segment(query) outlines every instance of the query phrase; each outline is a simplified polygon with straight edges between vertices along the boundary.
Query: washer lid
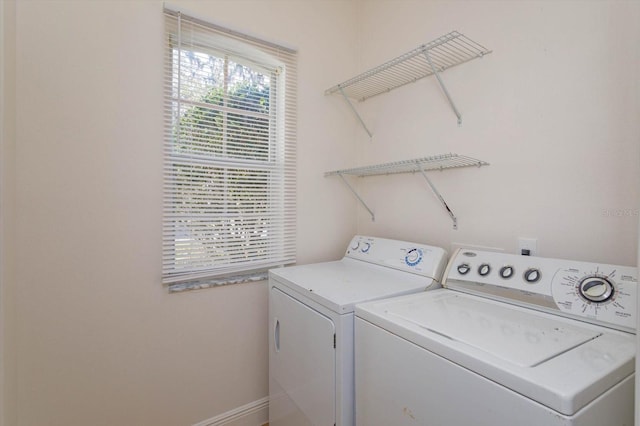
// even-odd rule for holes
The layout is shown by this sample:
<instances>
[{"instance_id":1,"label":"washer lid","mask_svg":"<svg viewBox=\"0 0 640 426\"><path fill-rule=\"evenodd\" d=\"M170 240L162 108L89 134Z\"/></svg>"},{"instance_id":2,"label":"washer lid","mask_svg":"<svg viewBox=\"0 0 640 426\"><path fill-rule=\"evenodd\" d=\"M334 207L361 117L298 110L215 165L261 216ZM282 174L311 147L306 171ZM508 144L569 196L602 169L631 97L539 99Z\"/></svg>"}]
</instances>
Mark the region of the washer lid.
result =
<instances>
[{"instance_id":1,"label":"washer lid","mask_svg":"<svg viewBox=\"0 0 640 426\"><path fill-rule=\"evenodd\" d=\"M356 304L379 299L419 292L432 287L439 287L439 283L427 277L348 258L344 258L339 261L302 265L270 270L270 277L286 287L340 314L353 312Z\"/></svg>"},{"instance_id":2,"label":"washer lid","mask_svg":"<svg viewBox=\"0 0 640 426\"><path fill-rule=\"evenodd\" d=\"M391 299L359 304L355 310L358 317L454 363L477 374L565 415L572 415L635 372L635 335L489 299L446 289L439 289Z\"/></svg>"},{"instance_id":3,"label":"washer lid","mask_svg":"<svg viewBox=\"0 0 640 426\"><path fill-rule=\"evenodd\" d=\"M450 339L478 349L500 359L522 367L532 367L563 353L601 335L601 332L572 324L560 323L552 317L543 317L531 316L529 312L512 309L510 305L485 303L465 297L441 298L427 310L420 304L408 302L396 305L389 310L389 314Z\"/></svg>"}]
</instances>

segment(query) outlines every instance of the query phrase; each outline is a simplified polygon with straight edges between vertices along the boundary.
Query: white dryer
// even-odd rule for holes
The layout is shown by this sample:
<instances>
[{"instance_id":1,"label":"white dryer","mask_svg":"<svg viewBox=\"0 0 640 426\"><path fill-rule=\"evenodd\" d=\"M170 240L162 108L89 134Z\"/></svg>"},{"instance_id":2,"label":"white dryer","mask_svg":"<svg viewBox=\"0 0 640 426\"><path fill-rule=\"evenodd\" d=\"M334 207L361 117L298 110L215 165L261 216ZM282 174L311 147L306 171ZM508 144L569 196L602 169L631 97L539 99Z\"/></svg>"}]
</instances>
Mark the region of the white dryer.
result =
<instances>
[{"instance_id":1,"label":"white dryer","mask_svg":"<svg viewBox=\"0 0 640 426\"><path fill-rule=\"evenodd\" d=\"M467 250L458 250L453 256L445 273L444 288L431 292L359 305L356 310L356 421L361 426L417 425L447 426L632 426L634 419L634 379L637 278L637 268Z\"/></svg>"},{"instance_id":2,"label":"white dryer","mask_svg":"<svg viewBox=\"0 0 640 426\"><path fill-rule=\"evenodd\" d=\"M354 308L357 303L413 293L440 287L440 280L447 261L446 253L443 249L420 244L361 236L355 236L351 242L343 259L338 261L303 265L271 270L269 280L269 422L270 426L354 426L354 356L353 352Z\"/></svg>"}]
</instances>

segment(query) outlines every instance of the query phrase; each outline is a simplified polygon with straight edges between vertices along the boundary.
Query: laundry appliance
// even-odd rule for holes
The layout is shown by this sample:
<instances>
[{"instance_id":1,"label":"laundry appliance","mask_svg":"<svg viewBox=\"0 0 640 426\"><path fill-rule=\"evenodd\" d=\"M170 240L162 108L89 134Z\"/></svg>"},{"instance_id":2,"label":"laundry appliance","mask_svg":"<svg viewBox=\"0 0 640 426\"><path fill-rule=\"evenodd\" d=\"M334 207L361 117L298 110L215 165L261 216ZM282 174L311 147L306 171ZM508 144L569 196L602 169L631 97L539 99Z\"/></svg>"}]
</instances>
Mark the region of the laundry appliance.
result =
<instances>
[{"instance_id":1,"label":"laundry appliance","mask_svg":"<svg viewBox=\"0 0 640 426\"><path fill-rule=\"evenodd\" d=\"M443 426L632 426L634 419L634 364L636 348L637 269L629 267L459 249L452 257L446 270L442 289L383 301L364 303L356 308L356 419L359 426L420 425Z\"/></svg>"},{"instance_id":2,"label":"laundry appliance","mask_svg":"<svg viewBox=\"0 0 640 426\"><path fill-rule=\"evenodd\" d=\"M363 236L357 236L352 239L343 258L337 261L295 266L270 270L269 277L269 426L354 426L354 308L357 303L424 291L440 287L440 280L447 262L447 252L440 248L421 244Z\"/></svg>"}]
</instances>

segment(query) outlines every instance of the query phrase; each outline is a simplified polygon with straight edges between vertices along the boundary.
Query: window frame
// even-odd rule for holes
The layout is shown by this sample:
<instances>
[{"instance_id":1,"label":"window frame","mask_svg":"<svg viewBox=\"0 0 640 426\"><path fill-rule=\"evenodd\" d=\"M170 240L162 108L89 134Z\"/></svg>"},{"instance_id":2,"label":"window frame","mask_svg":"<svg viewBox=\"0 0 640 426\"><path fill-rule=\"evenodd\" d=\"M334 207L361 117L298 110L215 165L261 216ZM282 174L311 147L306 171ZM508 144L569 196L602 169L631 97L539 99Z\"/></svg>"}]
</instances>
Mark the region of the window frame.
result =
<instances>
[{"instance_id":1,"label":"window frame","mask_svg":"<svg viewBox=\"0 0 640 426\"><path fill-rule=\"evenodd\" d=\"M165 67L165 137L163 198L163 282L173 291L264 279L269 268L295 263L296 220L295 207L296 77L296 51L291 49L236 32L165 7L166 62ZM269 90L268 113L256 112L230 106L230 87L225 80L221 105L207 104L202 106L222 114L222 142L230 139L229 114L252 116L257 120L266 119L268 132L265 161L258 158L259 151L253 151L255 158L235 161L233 156L211 154L206 147L213 147L212 138L205 144L200 140L192 146L203 145L204 153L185 152L177 153L177 148L183 144L181 122L184 115L182 102L197 106L199 102L182 99L181 65L176 69L175 60L183 61L183 51L191 51L221 59L226 67L232 61L255 72L268 72ZM199 244L206 245L212 242L194 236L196 231L187 231L183 243L187 250L179 251L180 224L195 224L197 214L186 215L183 222L177 219L176 207L179 203L176 179L180 174L179 167L187 171L193 164L203 168L212 167L210 174L215 175L215 168L223 171L225 184L222 197L225 202L216 202L216 207L224 206L227 211L232 205L228 184L235 168L244 177L238 178L238 188L251 186L250 193L265 196L266 213L262 219L262 231L259 224L240 231L247 237L249 230L266 236L261 242L263 248L255 258L231 250L231 240L219 243L228 259L222 262L218 255L188 255L180 267L179 256ZM184 43L182 31L185 23L191 36L197 31L197 43ZM235 215L229 214L229 223L242 222L238 207ZM250 152L251 148L240 147L235 155ZM211 214L210 226L215 227L215 214ZM249 124L241 128L260 132ZM201 235L211 236L213 231L203 231ZM185 164L178 166L177 158L183 160ZM222 235L228 238L233 233L228 231ZM215 42L210 44L201 44L202 40ZM256 173L253 183L250 173ZM259 173L264 173L264 178L258 178ZM224 142L221 149L228 150ZM218 180L210 178L216 186ZM260 190L262 183L266 190ZM237 145L246 144L241 140Z\"/></svg>"}]
</instances>

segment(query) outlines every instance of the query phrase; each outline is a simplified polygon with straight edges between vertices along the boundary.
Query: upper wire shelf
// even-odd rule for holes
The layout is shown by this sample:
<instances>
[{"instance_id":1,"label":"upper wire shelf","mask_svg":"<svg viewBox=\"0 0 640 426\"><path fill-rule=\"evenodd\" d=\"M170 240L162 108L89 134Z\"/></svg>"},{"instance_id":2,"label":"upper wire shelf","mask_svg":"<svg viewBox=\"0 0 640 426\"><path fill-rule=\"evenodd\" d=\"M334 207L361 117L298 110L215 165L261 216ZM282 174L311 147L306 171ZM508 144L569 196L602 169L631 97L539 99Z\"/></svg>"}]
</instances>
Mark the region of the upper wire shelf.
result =
<instances>
[{"instance_id":1,"label":"upper wire shelf","mask_svg":"<svg viewBox=\"0 0 640 426\"><path fill-rule=\"evenodd\" d=\"M460 64L482 57L492 51L455 30L430 42L420 46L400 56L330 88L326 90L325 94L341 93L345 96L359 101L363 101L371 97L381 94Z\"/></svg>"},{"instance_id":2,"label":"upper wire shelf","mask_svg":"<svg viewBox=\"0 0 640 426\"><path fill-rule=\"evenodd\" d=\"M422 172L455 168L477 166L477 167L489 165L487 162L470 157L452 153L439 155L409 160L400 161L368 166L326 172L324 176L341 175L351 175L361 177L379 175Z\"/></svg>"}]
</instances>

